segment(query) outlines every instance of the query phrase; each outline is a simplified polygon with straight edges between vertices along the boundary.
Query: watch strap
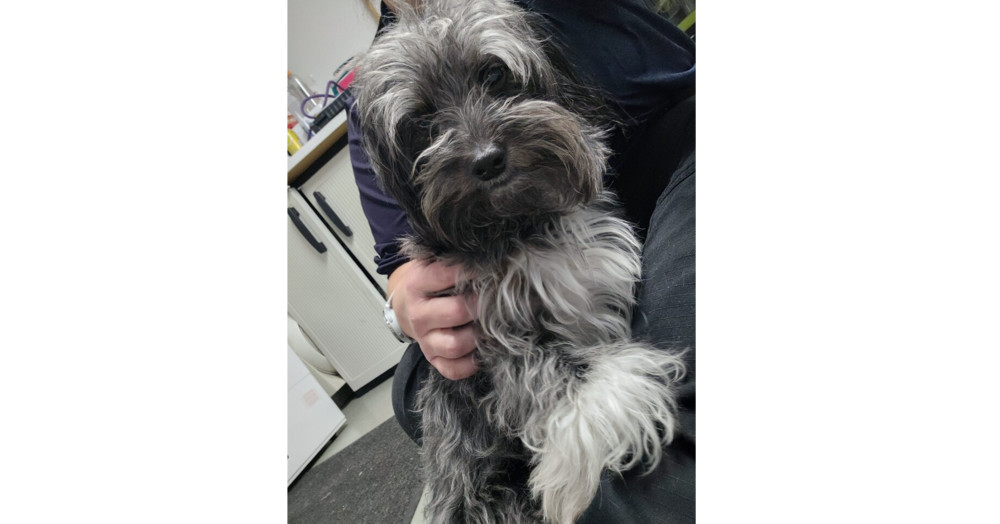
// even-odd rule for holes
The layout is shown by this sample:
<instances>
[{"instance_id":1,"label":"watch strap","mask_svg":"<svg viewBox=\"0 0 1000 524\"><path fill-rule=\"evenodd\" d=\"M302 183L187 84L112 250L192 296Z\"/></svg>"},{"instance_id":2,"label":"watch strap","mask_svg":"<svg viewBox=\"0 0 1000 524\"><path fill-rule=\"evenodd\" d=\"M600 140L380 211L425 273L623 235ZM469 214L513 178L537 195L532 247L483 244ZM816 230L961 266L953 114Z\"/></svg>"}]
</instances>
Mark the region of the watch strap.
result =
<instances>
[{"instance_id":1,"label":"watch strap","mask_svg":"<svg viewBox=\"0 0 1000 524\"><path fill-rule=\"evenodd\" d=\"M395 338L401 342L412 343L416 341L404 333L399 324L395 311L393 310L391 301L394 295L394 290L388 297L383 309L384 317L386 323Z\"/></svg>"}]
</instances>

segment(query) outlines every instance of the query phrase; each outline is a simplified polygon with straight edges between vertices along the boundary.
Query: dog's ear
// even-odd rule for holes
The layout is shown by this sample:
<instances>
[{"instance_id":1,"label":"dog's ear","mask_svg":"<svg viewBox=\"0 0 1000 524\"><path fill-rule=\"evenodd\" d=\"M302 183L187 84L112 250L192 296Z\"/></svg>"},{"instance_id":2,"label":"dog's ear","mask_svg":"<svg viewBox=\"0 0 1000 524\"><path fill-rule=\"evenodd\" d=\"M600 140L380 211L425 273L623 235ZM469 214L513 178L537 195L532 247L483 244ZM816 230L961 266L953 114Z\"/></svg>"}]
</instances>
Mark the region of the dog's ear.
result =
<instances>
[{"instance_id":1,"label":"dog's ear","mask_svg":"<svg viewBox=\"0 0 1000 524\"><path fill-rule=\"evenodd\" d=\"M402 155L397 149L398 145L391 143L377 123L368 122L368 125L363 125L362 138L365 149L369 155L379 188L387 195L392 196L409 215L419 208L419 199L416 191L409 180L409 175L413 169L413 163L406 155Z\"/></svg>"},{"instance_id":2,"label":"dog's ear","mask_svg":"<svg viewBox=\"0 0 1000 524\"><path fill-rule=\"evenodd\" d=\"M386 139L386 133L380 132L377 124L362 126L362 140L365 149L368 153L376 176L376 183L383 193L392 197L406 214L408 223L413 231L422 238L432 238L431 233L432 229L421 207L419 189L410 179L414 164L408 155L401 154L396 145Z\"/></svg>"}]
</instances>

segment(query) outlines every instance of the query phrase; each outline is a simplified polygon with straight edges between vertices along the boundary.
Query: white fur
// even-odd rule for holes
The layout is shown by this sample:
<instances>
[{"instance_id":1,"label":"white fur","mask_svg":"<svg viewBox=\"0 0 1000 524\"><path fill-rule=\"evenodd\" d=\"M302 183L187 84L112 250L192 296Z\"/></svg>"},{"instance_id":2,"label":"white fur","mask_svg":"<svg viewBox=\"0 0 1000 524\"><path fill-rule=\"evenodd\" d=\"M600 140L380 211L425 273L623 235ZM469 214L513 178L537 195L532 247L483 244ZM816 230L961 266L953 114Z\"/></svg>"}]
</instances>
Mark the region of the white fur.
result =
<instances>
[{"instance_id":1,"label":"white fur","mask_svg":"<svg viewBox=\"0 0 1000 524\"><path fill-rule=\"evenodd\" d=\"M645 458L647 468L655 468L661 458L662 446L672 440L675 422L670 384L651 374L651 370L666 370L674 380L682 373L683 365L678 357L637 344L624 344L613 347L603 347L604 356L591 364L591 370L586 381L570 389L538 425L528 425L524 435L525 444L535 453L535 463L529 483L535 497L541 499L543 513L550 522L573 523L586 508L596 494L602 470L623 471L636 466Z\"/></svg>"}]
</instances>

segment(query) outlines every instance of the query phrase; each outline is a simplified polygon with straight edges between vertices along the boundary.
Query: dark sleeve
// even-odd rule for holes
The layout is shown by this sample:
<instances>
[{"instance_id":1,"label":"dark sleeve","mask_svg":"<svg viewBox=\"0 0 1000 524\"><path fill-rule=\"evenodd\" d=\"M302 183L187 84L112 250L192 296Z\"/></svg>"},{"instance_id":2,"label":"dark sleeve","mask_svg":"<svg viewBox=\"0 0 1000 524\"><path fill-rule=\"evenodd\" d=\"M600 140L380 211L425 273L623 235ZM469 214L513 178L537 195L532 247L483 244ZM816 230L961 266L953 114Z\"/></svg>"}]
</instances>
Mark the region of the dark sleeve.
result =
<instances>
[{"instance_id":1,"label":"dark sleeve","mask_svg":"<svg viewBox=\"0 0 1000 524\"><path fill-rule=\"evenodd\" d=\"M571 2L560 0L520 0L524 6L541 14L547 21L561 47L579 72L601 87L628 117L643 123L653 114L673 106L693 94L695 83L695 46L693 41L666 18L650 10L644 0L578 0Z\"/></svg>"},{"instance_id":2,"label":"dark sleeve","mask_svg":"<svg viewBox=\"0 0 1000 524\"><path fill-rule=\"evenodd\" d=\"M368 220L375 243L377 272L388 276L399 266L408 260L400 251L399 239L412 232L403 211L393 198L383 193L377 185L374 172L369 158L361 143L358 113L353 98L349 101L347 133L350 156L363 210Z\"/></svg>"}]
</instances>

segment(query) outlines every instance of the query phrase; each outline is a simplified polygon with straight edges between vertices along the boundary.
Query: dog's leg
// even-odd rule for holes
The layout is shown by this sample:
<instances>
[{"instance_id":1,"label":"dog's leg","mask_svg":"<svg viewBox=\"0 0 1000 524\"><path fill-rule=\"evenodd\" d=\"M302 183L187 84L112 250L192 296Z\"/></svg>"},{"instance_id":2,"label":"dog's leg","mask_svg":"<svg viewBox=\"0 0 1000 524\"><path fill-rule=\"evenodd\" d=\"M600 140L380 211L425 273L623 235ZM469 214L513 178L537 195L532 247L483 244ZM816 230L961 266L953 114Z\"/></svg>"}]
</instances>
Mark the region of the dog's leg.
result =
<instances>
[{"instance_id":1,"label":"dog's leg","mask_svg":"<svg viewBox=\"0 0 1000 524\"><path fill-rule=\"evenodd\" d=\"M423 412L423 440L421 452L428 488L429 499L425 510L428 521L433 524L446 524L465 521L489 522L486 515L476 518L478 502L477 491L478 461L471 442L473 436L469 430L468 406L462 400L463 392L432 371L420 394L420 405Z\"/></svg>"},{"instance_id":2,"label":"dog's leg","mask_svg":"<svg viewBox=\"0 0 1000 524\"><path fill-rule=\"evenodd\" d=\"M420 393L423 413L423 435L422 456L429 494L426 514L428 521L435 524L470 523L480 524L540 522L537 509L532 503L527 487L529 456L520 441L500 437L482 414L470 381L448 381L433 371Z\"/></svg>"},{"instance_id":3,"label":"dog's leg","mask_svg":"<svg viewBox=\"0 0 1000 524\"><path fill-rule=\"evenodd\" d=\"M683 374L683 364L678 356L634 343L626 343L611 347L593 348L589 352L588 369L581 377L571 376L565 396L558 400L551 411L538 417L537 424L529 423L524 442L535 454L529 483L534 497L541 500L542 512L547 520L558 523L571 523L577 519L595 496L603 469L620 472L644 462L650 470L660 461L663 445L672 440L675 423L675 406L670 385Z\"/></svg>"}]
</instances>

